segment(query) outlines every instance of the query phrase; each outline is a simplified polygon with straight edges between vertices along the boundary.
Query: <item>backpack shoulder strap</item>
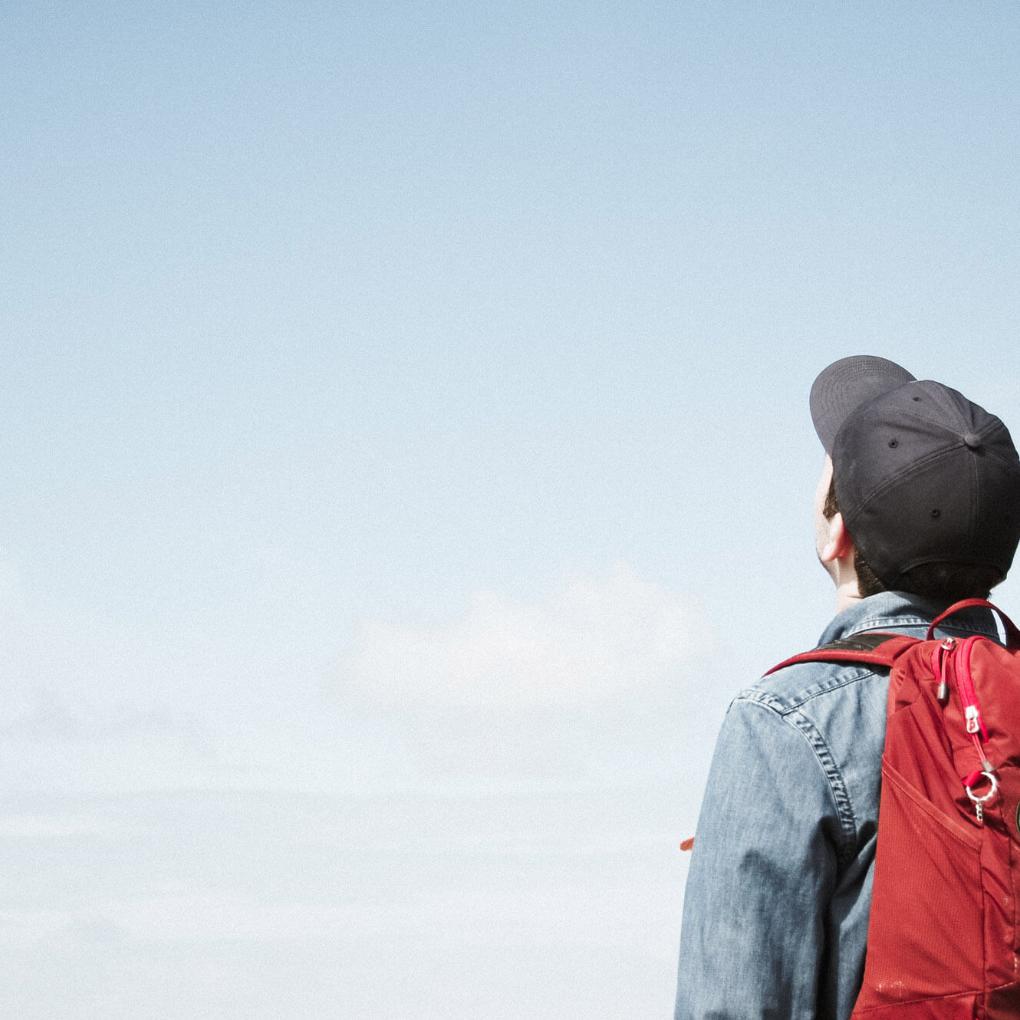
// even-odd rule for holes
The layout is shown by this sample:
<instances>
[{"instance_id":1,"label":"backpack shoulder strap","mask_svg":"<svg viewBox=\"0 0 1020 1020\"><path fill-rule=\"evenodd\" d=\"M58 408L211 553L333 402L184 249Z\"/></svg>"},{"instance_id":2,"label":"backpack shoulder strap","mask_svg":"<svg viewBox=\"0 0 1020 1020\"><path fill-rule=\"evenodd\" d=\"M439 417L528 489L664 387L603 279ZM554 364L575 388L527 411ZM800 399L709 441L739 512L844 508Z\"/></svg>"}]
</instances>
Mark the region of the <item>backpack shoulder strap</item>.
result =
<instances>
[{"instance_id":1,"label":"backpack shoulder strap","mask_svg":"<svg viewBox=\"0 0 1020 1020\"><path fill-rule=\"evenodd\" d=\"M874 631L857 634L791 657L781 662L766 672L765 677L790 665L805 662L840 662L876 665L891 668L899 656L909 648L918 643L920 639L901 634Z\"/></svg>"}]
</instances>

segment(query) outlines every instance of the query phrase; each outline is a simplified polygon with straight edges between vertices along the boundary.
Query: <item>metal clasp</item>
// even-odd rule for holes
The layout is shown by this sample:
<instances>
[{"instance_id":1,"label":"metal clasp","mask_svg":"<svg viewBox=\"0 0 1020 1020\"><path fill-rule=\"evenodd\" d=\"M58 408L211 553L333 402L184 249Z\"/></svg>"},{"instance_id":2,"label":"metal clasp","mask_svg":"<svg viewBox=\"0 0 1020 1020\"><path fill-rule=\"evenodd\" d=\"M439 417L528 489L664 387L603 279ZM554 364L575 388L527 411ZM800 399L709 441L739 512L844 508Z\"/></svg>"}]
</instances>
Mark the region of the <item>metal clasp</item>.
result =
<instances>
[{"instance_id":1,"label":"metal clasp","mask_svg":"<svg viewBox=\"0 0 1020 1020\"><path fill-rule=\"evenodd\" d=\"M965 787L968 796L974 805L977 820L979 824L983 824L983 816L984 812L983 805L993 798L997 794L998 786L997 781L994 774L989 771L983 771L979 774L989 780L990 788L985 794L978 796L974 794L971 786Z\"/></svg>"}]
</instances>

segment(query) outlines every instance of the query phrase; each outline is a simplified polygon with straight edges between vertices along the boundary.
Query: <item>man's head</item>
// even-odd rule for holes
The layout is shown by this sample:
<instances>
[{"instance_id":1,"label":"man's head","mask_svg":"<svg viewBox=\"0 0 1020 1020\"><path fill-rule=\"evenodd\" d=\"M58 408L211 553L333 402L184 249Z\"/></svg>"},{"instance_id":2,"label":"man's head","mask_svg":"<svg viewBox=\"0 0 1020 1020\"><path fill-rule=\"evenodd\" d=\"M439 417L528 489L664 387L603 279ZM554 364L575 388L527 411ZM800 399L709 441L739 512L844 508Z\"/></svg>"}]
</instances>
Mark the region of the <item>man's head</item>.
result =
<instances>
[{"instance_id":1,"label":"man's head","mask_svg":"<svg viewBox=\"0 0 1020 1020\"><path fill-rule=\"evenodd\" d=\"M918 381L899 366L884 359L864 356L842 359L827 367L816 380L811 393L812 418L831 465L831 482L816 499L819 556L835 578L840 555L852 555L859 594L866 595L885 588L902 590L943 600L984 594L1007 574L1020 536L1020 460L1004 423L950 387L931 381Z\"/></svg>"}]
</instances>

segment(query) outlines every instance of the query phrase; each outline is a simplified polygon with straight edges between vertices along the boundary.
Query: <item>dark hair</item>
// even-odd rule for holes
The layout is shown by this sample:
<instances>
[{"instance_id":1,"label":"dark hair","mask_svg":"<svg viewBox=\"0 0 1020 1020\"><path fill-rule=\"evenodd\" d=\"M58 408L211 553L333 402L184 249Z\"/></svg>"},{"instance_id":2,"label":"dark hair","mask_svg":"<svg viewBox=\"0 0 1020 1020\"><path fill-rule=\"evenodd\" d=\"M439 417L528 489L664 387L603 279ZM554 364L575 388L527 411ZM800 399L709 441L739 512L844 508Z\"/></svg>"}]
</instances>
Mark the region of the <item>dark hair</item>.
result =
<instances>
[{"instance_id":1,"label":"dark hair","mask_svg":"<svg viewBox=\"0 0 1020 1020\"><path fill-rule=\"evenodd\" d=\"M992 587L1002 581L1002 575L996 568L982 565L937 562L916 566L899 575L897 587L901 590L935 600L952 602L968 598L987 598ZM854 564L860 597L866 597L884 591L886 587L874 572L855 543ZM833 479L830 483L823 507L823 514L828 520L840 512Z\"/></svg>"}]
</instances>

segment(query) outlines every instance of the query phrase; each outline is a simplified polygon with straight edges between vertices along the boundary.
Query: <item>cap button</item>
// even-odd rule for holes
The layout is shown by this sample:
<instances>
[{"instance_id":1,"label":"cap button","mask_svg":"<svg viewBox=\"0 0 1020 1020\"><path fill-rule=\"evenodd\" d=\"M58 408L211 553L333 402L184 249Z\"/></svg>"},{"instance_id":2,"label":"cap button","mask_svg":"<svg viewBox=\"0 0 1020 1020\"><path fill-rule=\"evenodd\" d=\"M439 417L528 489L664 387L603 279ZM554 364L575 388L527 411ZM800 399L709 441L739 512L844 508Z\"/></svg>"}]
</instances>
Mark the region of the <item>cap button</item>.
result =
<instances>
[{"instance_id":1,"label":"cap button","mask_svg":"<svg viewBox=\"0 0 1020 1020\"><path fill-rule=\"evenodd\" d=\"M968 432L962 437L963 441L968 448L975 450L980 448L982 444L981 437L972 432Z\"/></svg>"}]
</instances>

